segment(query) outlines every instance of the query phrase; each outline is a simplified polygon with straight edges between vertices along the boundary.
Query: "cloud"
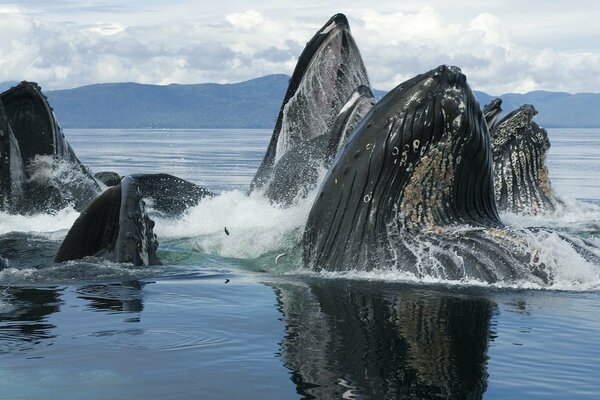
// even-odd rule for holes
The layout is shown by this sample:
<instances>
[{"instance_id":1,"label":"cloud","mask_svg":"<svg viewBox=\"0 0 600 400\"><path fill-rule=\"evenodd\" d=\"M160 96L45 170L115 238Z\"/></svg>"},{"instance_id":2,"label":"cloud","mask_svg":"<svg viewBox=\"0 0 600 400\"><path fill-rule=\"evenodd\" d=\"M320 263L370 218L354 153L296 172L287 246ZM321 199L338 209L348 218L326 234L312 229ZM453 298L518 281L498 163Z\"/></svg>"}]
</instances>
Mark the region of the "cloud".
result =
<instances>
[{"instance_id":1,"label":"cloud","mask_svg":"<svg viewBox=\"0 0 600 400\"><path fill-rule=\"evenodd\" d=\"M199 18L186 18L171 8L141 10L139 19L109 13L111 5L90 2L83 17L73 21L72 13L62 21L55 13L51 18L33 10L36 1L23 2L28 8L12 5L0 5L0 24L3 28L3 36L0 42L0 81L28 79L38 81L47 89L71 87L100 82L133 81L143 83L170 83L233 82L272 73L291 73L304 45L329 16L330 12L309 5L305 8L293 8L284 16L279 8L256 8L233 12L218 10ZM493 94L540 89L576 92L589 91L600 92L600 53L587 46L585 51L553 47L552 41L540 46L527 45L512 36L505 17L490 12L464 13L458 18L442 11L442 2L403 12L367 11L348 13L353 33L365 61L373 87L386 90L413 76L442 64L459 65L467 75L472 88ZM75 3L63 0L61 7L73 10ZM100 14L88 14L94 9L105 10Z\"/></svg>"}]
</instances>

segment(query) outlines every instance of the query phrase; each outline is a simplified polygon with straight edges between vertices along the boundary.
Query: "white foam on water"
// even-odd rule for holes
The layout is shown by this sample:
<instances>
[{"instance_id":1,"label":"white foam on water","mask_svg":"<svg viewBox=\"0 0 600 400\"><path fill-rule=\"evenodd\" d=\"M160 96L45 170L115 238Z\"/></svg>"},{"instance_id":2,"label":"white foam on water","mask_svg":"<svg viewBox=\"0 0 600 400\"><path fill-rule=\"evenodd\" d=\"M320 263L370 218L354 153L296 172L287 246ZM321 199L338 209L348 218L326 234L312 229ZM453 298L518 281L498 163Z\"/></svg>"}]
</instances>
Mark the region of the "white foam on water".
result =
<instances>
[{"instance_id":1,"label":"white foam on water","mask_svg":"<svg viewBox=\"0 0 600 400\"><path fill-rule=\"evenodd\" d=\"M527 238L529 249L537 254L539 258L539 263L545 265L546 269L553 275L553 282L545 288L556 290L573 290L577 291L594 290L600 290L600 266L589 261L582 255L578 253L568 241L564 239L565 234L560 234L556 232L541 231L536 233L530 232ZM578 238L569 234L568 238L583 248L597 257L600 257L600 241L593 239L588 240L596 247L589 246Z\"/></svg>"},{"instance_id":2,"label":"white foam on water","mask_svg":"<svg viewBox=\"0 0 600 400\"><path fill-rule=\"evenodd\" d=\"M79 212L75 211L72 207L68 207L53 214L17 215L0 212L0 235L12 232L25 232L48 233L65 230L64 235L72 225L79 215Z\"/></svg>"},{"instance_id":3,"label":"white foam on water","mask_svg":"<svg viewBox=\"0 0 600 400\"><path fill-rule=\"evenodd\" d=\"M568 230L572 232L587 232L591 231L595 232L600 231L600 206L594 204L582 202L572 199L563 199L564 205L560 206L554 211L549 213L537 215L526 215L510 213L501 213L501 219L506 225L517 227L532 227L534 226Z\"/></svg>"},{"instance_id":4,"label":"white foam on water","mask_svg":"<svg viewBox=\"0 0 600 400\"><path fill-rule=\"evenodd\" d=\"M225 192L213 198L205 199L198 205L190 209L179 219L156 218L155 232L160 242L182 239L190 244L192 251L228 258L245 259L255 259L266 254L278 255L299 248L306 221L316 191L306 198L299 200L296 206L285 208L272 203L258 192L249 196L239 190ZM432 276L417 276L409 272L387 268L368 271L320 272L307 271L299 265L288 274L307 274L328 278L335 278L408 282L416 284L437 284L455 286L477 286L499 288L563 290L568 291L600 291L600 267L579 254L564 237L573 241L590 253L600 258L600 239L592 238L586 239L592 246L582 241L575 235L542 230L534 231L523 229L527 248L537 255L538 263L544 264L553 277L553 282L548 285L523 281L491 284L475 279L466 279L454 281ZM80 213L69 207L52 214L41 214L26 216L0 213L0 235L12 232L23 232L34 233L52 240L61 240ZM546 216L503 216L506 222L514 226L550 226L554 228L590 227L593 221L600 221L600 206L575 202L568 203L564 210ZM135 276L143 272L107 262L88 274L75 265L65 268L51 268L50 275L57 279L91 279L95 273L110 278L122 274ZM41 281L40 269L15 269L10 267L0 272L0 281ZM428 252L421 254L422 262L428 262Z\"/></svg>"},{"instance_id":5,"label":"white foam on water","mask_svg":"<svg viewBox=\"0 0 600 400\"><path fill-rule=\"evenodd\" d=\"M272 203L259 193L254 193L249 196L242 192L235 190L226 192L210 199L205 199L198 205L188 210L182 218L175 220L156 218L155 232L160 240L191 237L194 242L197 251L224 257L245 259L258 257L266 253L296 245L299 241L313 200L312 196L299 200L296 206L285 208ZM224 232L226 227L230 235Z\"/></svg>"},{"instance_id":6,"label":"white foam on water","mask_svg":"<svg viewBox=\"0 0 600 400\"><path fill-rule=\"evenodd\" d=\"M593 246L588 245L575 236L563 233L548 231L529 231L524 229L519 231L524 235L525 244L527 251L538 256L534 266L543 265L545 269L553 278L551 283L547 284L525 280L490 283L474 278L466 278L458 280L445 279L439 276L427 275L418 275L414 273L394 268L378 268L368 271L357 270L337 271L312 271L301 268L287 273L316 276L331 279L349 279L399 282L415 284L475 287L487 287L501 289L526 289L572 291L600 291L600 266L589 261L575 250L567 238L594 255L600 258L600 239L587 239ZM440 248L432 249L432 244L423 245L422 253L417 254L420 263L432 263L431 254L437 252L445 252L447 256L453 257L448 251ZM417 270L431 270L431 268L417 268ZM445 268L440 263L439 268Z\"/></svg>"}]
</instances>

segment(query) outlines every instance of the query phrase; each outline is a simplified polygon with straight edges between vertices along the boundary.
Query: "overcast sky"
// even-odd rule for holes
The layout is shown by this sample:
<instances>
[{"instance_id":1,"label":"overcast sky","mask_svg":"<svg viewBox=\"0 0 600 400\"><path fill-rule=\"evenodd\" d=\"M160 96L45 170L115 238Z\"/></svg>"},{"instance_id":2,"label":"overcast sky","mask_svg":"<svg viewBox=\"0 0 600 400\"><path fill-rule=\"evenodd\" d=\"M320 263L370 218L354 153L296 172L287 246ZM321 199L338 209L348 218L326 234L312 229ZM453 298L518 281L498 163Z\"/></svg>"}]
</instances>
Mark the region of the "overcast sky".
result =
<instances>
[{"instance_id":1,"label":"overcast sky","mask_svg":"<svg viewBox=\"0 0 600 400\"><path fill-rule=\"evenodd\" d=\"M600 4L595 0L514 0L456 1L349 0L343 1L283 0L251 1L131 0L127 1L95 0L0 0L0 81L34 80L47 89L68 88L94 83L127 81L158 84L178 83L235 82L274 73L291 74L305 43L336 11L348 15L353 35L364 59L373 87L386 90L413 76L442 64L452 64L461 67L473 88L495 94L541 90L577 92L600 92Z\"/></svg>"}]
</instances>

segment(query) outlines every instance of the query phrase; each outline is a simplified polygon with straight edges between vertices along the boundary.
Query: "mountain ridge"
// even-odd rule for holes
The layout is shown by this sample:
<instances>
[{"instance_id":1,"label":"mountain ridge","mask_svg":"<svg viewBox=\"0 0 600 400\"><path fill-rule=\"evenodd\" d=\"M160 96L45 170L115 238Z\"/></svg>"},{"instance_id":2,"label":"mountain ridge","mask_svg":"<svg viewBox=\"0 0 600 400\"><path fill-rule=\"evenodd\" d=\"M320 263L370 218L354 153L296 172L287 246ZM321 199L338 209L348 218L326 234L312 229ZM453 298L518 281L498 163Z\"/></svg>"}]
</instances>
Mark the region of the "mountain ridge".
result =
<instances>
[{"instance_id":1,"label":"mountain ridge","mask_svg":"<svg viewBox=\"0 0 600 400\"><path fill-rule=\"evenodd\" d=\"M273 129L289 79L289 75L272 74L236 83L214 83L154 85L129 82L92 84L70 89L44 91L63 128L258 128ZM515 93L493 96L483 92L474 91L482 107L497 96L503 99L502 107L507 113L524 104L533 104L539 113L535 120L542 126L548 128L600 128L600 93L571 93L538 90L522 94ZM0 92L12 86L17 82L0 82ZM374 89L375 96L379 99L388 92Z\"/></svg>"}]
</instances>

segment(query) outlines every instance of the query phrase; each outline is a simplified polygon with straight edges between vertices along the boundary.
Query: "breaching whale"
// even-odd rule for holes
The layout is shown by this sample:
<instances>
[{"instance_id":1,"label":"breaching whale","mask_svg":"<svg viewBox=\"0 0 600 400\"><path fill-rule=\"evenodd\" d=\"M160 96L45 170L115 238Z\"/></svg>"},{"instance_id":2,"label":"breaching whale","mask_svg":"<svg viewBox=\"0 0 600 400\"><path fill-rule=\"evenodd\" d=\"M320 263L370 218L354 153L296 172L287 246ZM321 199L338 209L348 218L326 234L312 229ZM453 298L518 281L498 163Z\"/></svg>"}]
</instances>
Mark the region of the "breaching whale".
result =
<instances>
[{"instance_id":1,"label":"breaching whale","mask_svg":"<svg viewBox=\"0 0 600 400\"><path fill-rule=\"evenodd\" d=\"M2 197L0 204L3 211L18 213L51 212L71 205L80 210L100 192L100 186L81 163L66 140L62 131L47 100L36 83L24 82L0 94L0 137L0 155L2 159L0 190Z\"/></svg>"},{"instance_id":2,"label":"breaching whale","mask_svg":"<svg viewBox=\"0 0 600 400\"><path fill-rule=\"evenodd\" d=\"M547 153L550 147L547 131L532 120L537 113L533 106L526 104L508 114L491 129L493 152L495 196L499 210L527 214L538 214L553 211L562 203L555 195L550 183L548 169L545 163Z\"/></svg>"},{"instance_id":3,"label":"breaching whale","mask_svg":"<svg viewBox=\"0 0 600 400\"><path fill-rule=\"evenodd\" d=\"M329 166L325 163L332 159L331 152L336 152L340 141L348 135L356 124L374 103L365 67L355 42L351 35L348 22L344 14L336 14L323 26L307 44L298 61L289 83L266 154L250 186L250 191L261 189L270 200L290 205L296 197L304 195L316 186L320 168Z\"/></svg>"},{"instance_id":4,"label":"breaching whale","mask_svg":"<svg viewBox=\"0 0 600 400\"><path fill-rule=\"evenodd\" d=\"M393 268L411 273L419 277L428 276L446 279L472 278L491 282L524 280L542 283L550 281L552 276L539 259L536 250L528 246L527 233L506 228L499 219L494 193L491 141L482 111L459 68L441 66L401 84L386 95L364 118L334 161L319 189L306 224L303 240L303 262L307 268L317 270L363 270Z\"/></svg>"},{"instance_id":5,"label":"breaching whale","mask_svg":"<svg viewBox=\"0 0 600 400\"><path fill-rule=\"evenodd\" d=\"M120 184L109 188L87 205L69 231L62 243L55 258L55 262L60 262L79 259L89 256L100 257L115 262L127 262L138 266L161 264L156 254L158 244L156 236L153 232L154 222L150 219L145 211L145 204L136 182L130 177L124 177Z\"/></svg>"}]
</instances>

